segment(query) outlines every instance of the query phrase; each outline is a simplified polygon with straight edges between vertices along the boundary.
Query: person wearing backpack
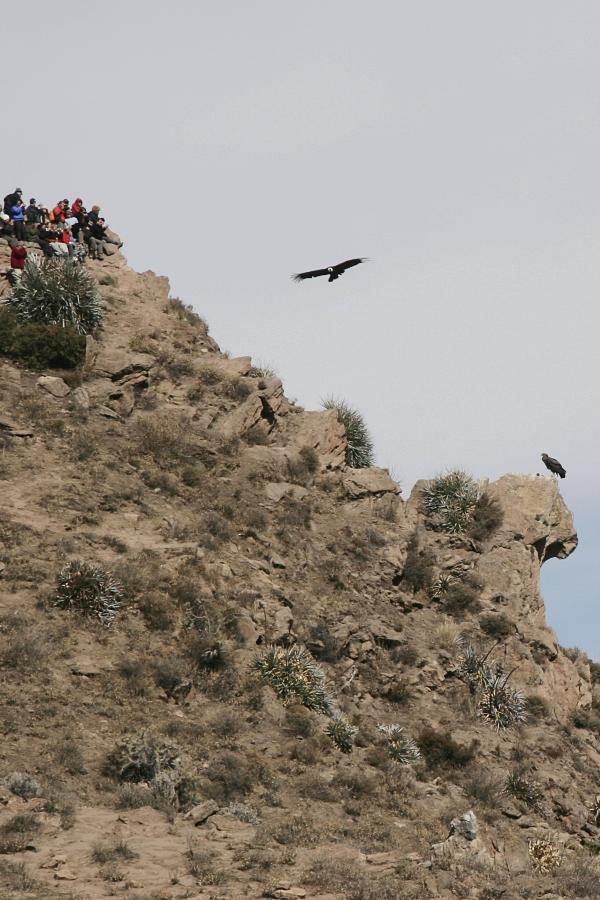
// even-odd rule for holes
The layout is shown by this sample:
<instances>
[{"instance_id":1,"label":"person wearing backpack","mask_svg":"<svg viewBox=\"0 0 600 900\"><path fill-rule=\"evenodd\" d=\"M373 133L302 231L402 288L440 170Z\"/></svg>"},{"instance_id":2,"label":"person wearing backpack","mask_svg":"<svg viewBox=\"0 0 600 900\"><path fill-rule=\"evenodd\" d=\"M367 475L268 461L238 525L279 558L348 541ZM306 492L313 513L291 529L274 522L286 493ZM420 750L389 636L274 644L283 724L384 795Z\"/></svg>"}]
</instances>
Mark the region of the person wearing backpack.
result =
<instances>
[{"instance_id":1,"label":"person wearing backpack","mask_svg":"<svg viewBox=\"0 0 600 900\"><path fill-rule=\"evenodd\" d=\"M18 203L20 203L22 198L22 190L18 187L14 192L8 194L4 197L3 206L3 212L10 216L12 207Z\"/></svg>"}]
</instances>

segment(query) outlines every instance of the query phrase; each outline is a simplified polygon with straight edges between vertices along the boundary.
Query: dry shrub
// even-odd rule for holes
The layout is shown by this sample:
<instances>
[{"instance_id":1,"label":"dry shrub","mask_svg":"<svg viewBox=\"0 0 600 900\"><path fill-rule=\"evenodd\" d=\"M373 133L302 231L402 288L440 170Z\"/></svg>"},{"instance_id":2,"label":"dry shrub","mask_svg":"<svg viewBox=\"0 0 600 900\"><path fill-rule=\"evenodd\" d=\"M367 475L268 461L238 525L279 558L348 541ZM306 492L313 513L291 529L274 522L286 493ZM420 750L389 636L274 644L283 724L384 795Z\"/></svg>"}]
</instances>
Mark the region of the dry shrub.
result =
<instances>
[{"instance_id":1,"label":"dry shrub","mask_svg":"<svg viewBox=\"0 0 600 900\"><path fill-rule=\"evenodd\" d=\"M307 847L316 845L325 839L322 828L318 828L312 820L307 815L296 815L288 818L278 823L263 826L258 830L256 838L258 845L263 844L273 840L280 844L293 847Z\"/></svg>"},{"instance_id":2,"label":"dry shrub","mask_svg":"<svg viewBox=\"0 0 600 900\"><path fill-rule=\"evenodd\" d=\"M39 625L35 625L16 615L11 617L4 617L0 624L0 668L12 669L24 673L37 672L45 666L52 652L52 637L45 628Z\"/></svg>"},{"instance_id":3,"label":"dry shrub","mask_svg":"<svg viewBox=\"0 0 600 900\"><path fill-rule=\"evenodd\" d=\"M472 511L472 517L467 529L467 533L475 540L481 542L487 540L502 525L504 518L504 513L499 502L487 492L484 491L479 497Z\"/></svg>"},{"instance_id":4,"label":"dry shrub","mask_svg":"<svg viewBox=\"0 0 600 900\"><path fill-rule=\"evenodd\" d=\"M447 613L452 616L460 619L468 612L476 612L482 607L478 599L481 589L481 585L477 579L473 576L467 576L451 583L445 595L444 606Z\"/></svg>"},{"instance_id":5,"label":"dry shrub","mask_svg":"<svg viewBox=\"0 0 600 900\"><path fill-rule=\"evenodd\" d=\"M367 871L356 862L348 860L334 860L328 857L314 860L304 879L305 883L324 891L339 893L348 900L411 900L425 896L422 886L412 880L407 870L406 880L401 880L397 874L377 877L371 872Z\"/></svg>"},{"instance_id":6,"label":"dry shrub","mask_svg":"<svg viewBox=\"0 0 600 900\"><path fill-rule=\"evenodd\" d=\"M462 634L462 628L455 620L448 618L444 618L440 624L434 629L431 645L433 649L438 648L446 650L455 650Z\"/></svg>"},{"instance_id":7,"label":"dry shrub","mask_svg":"<svg viewBox=\"0 0 600 900\"><path fill-rule=\"evenodd\" d=\"M513 622L507 618L505 614L502 613L498 614L490 614L481 616L479 620L479 625L482 631L494 639L501 639L506 637L515 632L515 626Z\"/></svg>"},{"instance_id":8,"label":"dry shrub","mask_svg":"<svg viewBox=\"0 0 600 900\"><path fill-rule=\"evenodd\" d=\"M418 746L430 769L435 770L451 768L464 768L474 757L477 745L474 740L469 747L456 743L448 731L437 731L430 727L424 727L417 740Z\"/></svg>"},{"instance_id":9,"label":"dry shrub","mask_svg":"<svg viewBox=\"0 0 600 900\"><path fill-rule=\"evenodd\" d=\"M413 592L428 591L431 587L433 579L433 572L434 558L432 553L424 548L420 548L420 544L418 532L414 531L410 538L407 547L407 555L402 576L402 582L408 586Z\"/></svg>"},{"instance_id":10,"label":"dry shrub","mask_svg":"<svg viewBox=\"0 0 600 900\"><path fill-rule=\"evenodd\" d=\"M151 592L141 597L138 601L138 606L148 627L154 631L167 631L171 629L174 623L173 609L167 598L163 595L157 592Z\"/></svg>"},{"instance_id":11,"label":"dry shrub","mask_svg":"<svg viewBox=\"0 0 600 900\"><path fill-rule=\"evenodd\" d=\"M240 753L226 752L211 763L206 774L211 781L206 790L207 795L221 803L226 803L249 794L258 784L268 782L270 777L264 764L258 756L248 755L243 757Z\"/></svg>"},{"instance_id":12,"label":"dry shrub","mask_svg":"<svg viewBox=\"0 0 600 900\"><path fill-rule=\"evenodd\" d=\"M132 430L132 436L138 451L142 454L151 456L157 464L164 466L168 468L188 461L192 451L189 422L183 417L165 413L158 415L142 416L133 423Z\"/></svg>"}]
</instances>

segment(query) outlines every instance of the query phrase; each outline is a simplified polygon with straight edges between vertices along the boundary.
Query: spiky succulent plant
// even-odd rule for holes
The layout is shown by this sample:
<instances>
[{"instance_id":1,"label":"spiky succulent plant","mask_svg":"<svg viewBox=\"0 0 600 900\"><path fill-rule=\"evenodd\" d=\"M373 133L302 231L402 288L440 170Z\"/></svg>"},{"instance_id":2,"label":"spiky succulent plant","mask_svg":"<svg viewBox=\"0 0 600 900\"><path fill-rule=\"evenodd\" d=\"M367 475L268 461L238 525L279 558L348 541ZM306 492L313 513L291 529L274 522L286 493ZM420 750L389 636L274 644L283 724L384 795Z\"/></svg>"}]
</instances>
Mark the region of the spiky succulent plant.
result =
<instances>
[{"instance_id":1,"label":"spiky succulent plant","mask_svg":"<svg viewBox=\"0 0 600 900\"><path fill-rule=\"evenodd\" d=\"M441 574L433 583L431 589L431 598L435 600L440 600L446 596L455 580L454 576L450 574Z\"/></svg>"},{"instance_id":2,"label":"spiky succulent plant","mask_svg":"<svg viewBox=\"0 0 600 900\"><path fill-rule=\"evenodd\" d=\"M107 771L121 782L152 782L159 776L177 769L180 763L180 751L174 743L164 741L154 736L143 733L140 735L128 738L118 742L107 758ZM157 788L158 792L167 790L167 785L160 783Z\"/></svg>"},{"instance_id":3,"label":"spiky succulent plant","mask_svg":"<svg viewBox=\"0 0 600 900\"><path fill-rule=\"evenodd\" d=\"M95 281L88 271L76 261L51 258L39 261L35 258L26 261L22 276L13 291L10 303L20 320L72 328L81 335L90 334L101 326L103 318L99 292Z\"/></svg>"},{"instance_id":4,"label":"spiky succulent plant","mask_svg":"<svg viewBox=\"0 0 600 900\"><path fill-rule=\"evenodd\" d=\"M328 715L332 715L334 704L326 689L324 674L307 649L296 644L289 647L271 646L253 662L255 667L283 701L298 701L308 708Z\"/></svg>"},{"instance_id":5,"label":"spiky succulent plant","mask_svg":"<svg viewBox=\"0 0 600 900\"><path fill-rule=\"evenodd\" d=\"M328 397L323 402L323 408L336 411L337 419L345 428L347 444L346 453L346 464L354 468L364 468L372 466L374 461L374 446L363 416L359 412L348 405L344 400Z\"/></svg>"},{"instance_id":6,"label":"spiky succulent plant","mask_svg":"<svg viewBox=\"0 0 600 900\"><path fill-rule=\"evenodd\" d=\"M504 792L524 803L530 808L536 809L542 797L542 790L539 784L529 777L521 770L517 769L509 773L505 779L504 788Z\"/></svg>"},{"instance_id":7,"label":"spiky succulent plant","mask_svg":"<svg viewBox=\"0 0 600 900\"><path fill-rule=\"evenodd\" d=\"M418 761L421 757L421 753L415 741L405 736L403 727L396 724L384 725L380 723L377 727L379 731L383 733L387 740L387 748L391 757L398 762L405 765Z\"/></svg>"},{"instance_id":8,"label":"spiky succulent plant","mask_svg":"<svg viewBox=\"0 0 600 900\"><path fill-rule=\"evenodd\" d=\"M479 489L477 484L471 476L461 470L452 470L435 478L423 490L423 503L424 511L437 529L451 533L458 533L464 531L470 522L479 496Z\"/></svg>"},{"instance_id":9,"label":"spiky succulent plant","mask_svg":"<svg viewBox=\"0 0 600 900\"><path fill-rule=\"evenodd\" d=\"M348 754L352 752L356 735L358 732L358 728L350 724L341 713L335 712L326 729L326 733L340 750L342 752Z\"/></svg>"},{"instance_id":10,"label":"spiky succulent plant","mask_svg":"<svg viewBox=\"0 0 600 900\"><path fill-rule=\"evenodd\" d=\"M526 701L522 692L511 687L508 682L510 676L502 671L497 671L492 673L482 688L478 703L477 711L479 716L498 730L504 730L522 724L526 721Z\"/></svg>"},{"instance_id":11,"label":"spiky succulent plant","mask_svg":"<svg viewBox=\"0 0 600 900\"><path fill-rule=\"evenodd\" d=\"M105 627L111 626L120 608L123 597L123 589L120 583L108 572L101 567L77 560L72 560L62 569L58 576L54 605L60 608L71 610L96 619Z\"/></svg>"},{"instance_id":12,"label":"spiky succulent plant","mask_svg":"<svg viewBox=\"0 0 600 900\"><path fill-rule=\"evenodd\" d=\"M528 852L532 866L538 874L551 874L558 870L562 863L562 855L558 846L549 840L543 839L529 841L528 848Z\"/></svg>"}]
</instances>

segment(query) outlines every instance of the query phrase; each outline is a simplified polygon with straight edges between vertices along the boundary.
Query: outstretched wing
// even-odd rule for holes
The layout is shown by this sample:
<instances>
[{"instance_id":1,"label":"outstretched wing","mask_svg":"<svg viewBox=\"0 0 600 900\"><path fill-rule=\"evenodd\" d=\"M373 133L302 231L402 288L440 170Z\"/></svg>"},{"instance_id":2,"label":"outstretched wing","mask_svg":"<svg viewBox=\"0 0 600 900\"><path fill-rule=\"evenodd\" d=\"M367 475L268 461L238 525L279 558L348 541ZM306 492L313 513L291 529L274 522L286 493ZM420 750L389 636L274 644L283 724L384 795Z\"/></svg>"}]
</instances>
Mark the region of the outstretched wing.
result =
<instances>
[{"instance_id":1,"label":"outstretched wing","mask_svg":"<svg viewBox=\"0 0 600 900\"><path fill-rule=\"evenodd\" d=\"M354 259L347 260L338 264L333 267L334 272L341 274L347 269L351 267L355 266L365 261L367 258L356 258Z\"/></svg>"},{"instance_id":2,"label":"outstretched wing","mask_svg":"<svg viewBox=\"0 0 600 900\"><path fill-rule=\"evenodd\" d=\"M297 282L307 279L322 276L329 274L329 269L323 269L313 270L301 273L295 274L291 277Z\"/></svg>"}]
</instances>

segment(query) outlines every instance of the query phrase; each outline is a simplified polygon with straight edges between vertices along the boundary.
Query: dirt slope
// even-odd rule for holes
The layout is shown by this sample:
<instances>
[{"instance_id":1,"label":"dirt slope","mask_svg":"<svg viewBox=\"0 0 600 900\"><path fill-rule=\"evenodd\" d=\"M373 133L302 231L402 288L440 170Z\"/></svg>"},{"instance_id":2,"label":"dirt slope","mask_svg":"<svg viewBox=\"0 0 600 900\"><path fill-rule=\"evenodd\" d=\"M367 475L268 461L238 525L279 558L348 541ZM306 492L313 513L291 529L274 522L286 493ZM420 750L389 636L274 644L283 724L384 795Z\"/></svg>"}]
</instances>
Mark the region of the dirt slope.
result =
<instances>
[{"instance_id":1,"label":"dirt slope","mask_svg":"<svg viewBox=\"0 0 600 900\"><path fill-rule=\"evenodd\" d=\"M423 482L403 501L398 485L382 469L350 470L345 464L346 434L333 411L307 412L288 400L276 375L222 354L200 318L170 296L167 279L130 270L121 253L88 266L99 282L107 319L80 372L31 372L0 361L0 780L0 897L256 898L273 897L365 900L600 896L594 856L600 846L594 817L600 726L594 703L593 667L581 652L563 650L546 623L538 576L544 559L567 556L577 545L572 519L552 478L510 475L481 487L503 510L500 526L484 537L441 532L423 515ZM55 606L57 575L72 560L82 560L112 573L123 585L123 605L112 628ZM274 646L307 648L322 669L335 716L304 707L298 695L284 702L254 664ZM470 648L511 675L509 685L526 697L526 723L499 732L482 718L479 689L460 669ZM134 739L151 754L165 744L177 758L154 778L119 779L114 747ZM418 745L422 757L406 766L397 760L381 726L396 724ZM358 730L347 754L325 732L338 717ZM550 872L536 871L529 846L547 840ZM6 264L7 246L0 242L0 269Z\"/></svg>"}]
</instances>

